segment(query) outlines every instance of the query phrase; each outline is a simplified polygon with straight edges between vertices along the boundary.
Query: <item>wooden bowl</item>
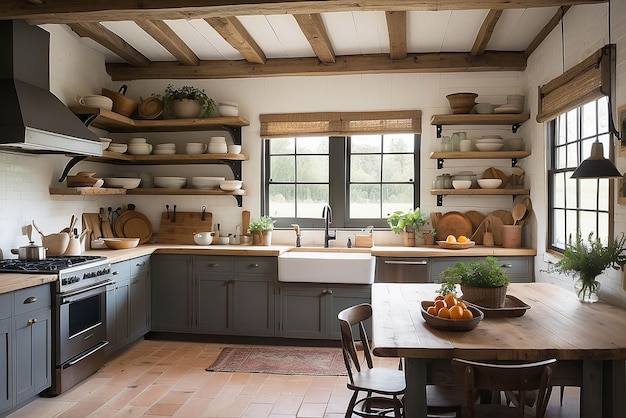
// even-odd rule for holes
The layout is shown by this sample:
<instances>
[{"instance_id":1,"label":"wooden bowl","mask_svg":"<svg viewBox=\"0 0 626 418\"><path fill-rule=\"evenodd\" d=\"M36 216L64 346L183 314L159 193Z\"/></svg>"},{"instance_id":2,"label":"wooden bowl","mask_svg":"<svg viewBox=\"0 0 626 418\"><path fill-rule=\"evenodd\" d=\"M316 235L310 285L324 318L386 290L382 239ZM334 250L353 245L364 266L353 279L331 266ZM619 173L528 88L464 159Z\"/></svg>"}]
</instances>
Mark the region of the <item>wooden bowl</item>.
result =
<instances>
[{"instance_id":1,"label":"wooden bowl","mask_svg":"<svg viewBox=\"0 0 626 418\"><path fill-rule=\"evenodd\" d=\"M454 242L452 243L445 241L437 241L437 243L441 248L448 249L466 249L474 246L475 245L475 241L470 241L463 243Z\"/></svg>"},{"instance_id":2,"label":"wooden bowl","mask_svg":"<svg viewBox=\"0 0 626 418\"><path fill-rule=\"evenodd\" d=\"M484 317L484 315L482 311L473 306L468 305L467 308L471 311L474 316L472 319L451 319L443 318L429 314L427 311L428 307L434 305L434 301L421 301L421 313L426 323L436 328L445 330L456 331L466 331L471 330L477 327L479 323Z\"/></svg>"},{"instance_id":3,"label":"wooden bowl","mask_svg":"<svg viewBox=\"0 0 626 418\"><path fill-rule=\"evenodd\" d=\"M449 102L454 114L465 114L470 113L474 106L476 97L479 95L475 93L454 93L446 96Z\"/></svg>"},{"instance_id":4,"label":"wooden bowl","mask_svg":"<svg viewBox=\"0 0 626 418\"><path fill-rule=\"evenodd\" d=\"M116 250L121 249L127 249L136 247L139 243L140 238L104 238L103 240L108 248Z\"/></svg>"}]
</instances>

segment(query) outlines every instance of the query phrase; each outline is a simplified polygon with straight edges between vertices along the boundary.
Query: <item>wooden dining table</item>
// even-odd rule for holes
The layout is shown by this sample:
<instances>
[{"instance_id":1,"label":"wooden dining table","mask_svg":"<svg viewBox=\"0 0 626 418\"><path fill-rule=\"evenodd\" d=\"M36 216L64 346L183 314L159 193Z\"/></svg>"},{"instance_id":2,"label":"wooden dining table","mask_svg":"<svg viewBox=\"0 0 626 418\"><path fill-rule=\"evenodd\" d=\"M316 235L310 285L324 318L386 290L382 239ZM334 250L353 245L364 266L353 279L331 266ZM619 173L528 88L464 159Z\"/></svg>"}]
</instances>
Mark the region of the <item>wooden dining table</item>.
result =
<instances>
[{"instance_id":1,"label":"wooden dining table","mask_svg":"<svg viewBox=\"0 0 626 418\"><path fill-rule=\"evenodd\" d=\"M512 295L530 307L521 316L485 317L475 329L467 331L440 330L425 323L421 312L420 301L434 299L439 285L430 283L374 283L372 290L372 340L373 352L376 356L404 358L406 382L405 407L406 418L426 417L426 384L462 384L463 380L451 372L450 360L455 357L479 361L522 363L554 358L558 360L551 382L553 386L580 386L580 418L626 418L626 310L601 301L596 303L580 303L572 291L547 283L513 283L508 286L507 295Z\"/></svg>"}]
</instances>

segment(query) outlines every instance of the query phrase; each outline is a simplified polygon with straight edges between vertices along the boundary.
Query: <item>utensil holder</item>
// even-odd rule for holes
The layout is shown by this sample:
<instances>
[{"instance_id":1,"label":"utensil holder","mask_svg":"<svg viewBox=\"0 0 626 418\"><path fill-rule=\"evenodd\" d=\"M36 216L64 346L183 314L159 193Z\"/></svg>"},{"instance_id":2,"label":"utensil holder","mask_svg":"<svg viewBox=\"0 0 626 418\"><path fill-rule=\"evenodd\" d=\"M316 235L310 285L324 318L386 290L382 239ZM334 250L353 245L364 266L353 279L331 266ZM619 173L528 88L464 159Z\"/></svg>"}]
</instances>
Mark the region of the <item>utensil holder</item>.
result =
<instances>
[{"instance_id":1,"label":"utensil holder","mask_svg":"<svg viewBox=\"0 0 626 418\"><path fill-rule=\"evenodd\" d=\"M502 247L507 248L517 248L521 247L522 235L522 225L502 225Z\"/></svg>"}]
</instances>

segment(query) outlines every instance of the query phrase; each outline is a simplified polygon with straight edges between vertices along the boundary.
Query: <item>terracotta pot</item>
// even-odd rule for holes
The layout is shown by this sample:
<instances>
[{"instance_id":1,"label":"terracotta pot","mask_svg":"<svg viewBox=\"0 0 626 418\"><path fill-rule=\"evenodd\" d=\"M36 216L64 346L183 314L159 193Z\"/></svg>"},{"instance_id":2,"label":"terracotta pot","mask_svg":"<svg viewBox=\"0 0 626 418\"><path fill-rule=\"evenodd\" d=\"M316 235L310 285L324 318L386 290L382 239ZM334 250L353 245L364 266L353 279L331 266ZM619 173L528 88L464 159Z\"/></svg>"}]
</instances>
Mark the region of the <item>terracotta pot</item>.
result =
<instances>
[{"instance_id":1,"label":"terracotta pot","mask_svg":"<svg viewBox=\"0 0 626 418\"><path fill-rule=\"evenodd\" d=\"M435 236L429 232L423 234L424 244L427 245L434 245L435 243Z\"/></svg>"},{"instance_id":2,"label":"terracotta pot","mask_svg":"<svg viewBox=\"0 0 626 418\"><path fill-rule=\"evenodd\" d=\"M403 234L403 245L405 246L414 247L415 245L415 232L411 231L410 232L406 231L403 231L402 236Z\"/></svg>"}]
</instances>

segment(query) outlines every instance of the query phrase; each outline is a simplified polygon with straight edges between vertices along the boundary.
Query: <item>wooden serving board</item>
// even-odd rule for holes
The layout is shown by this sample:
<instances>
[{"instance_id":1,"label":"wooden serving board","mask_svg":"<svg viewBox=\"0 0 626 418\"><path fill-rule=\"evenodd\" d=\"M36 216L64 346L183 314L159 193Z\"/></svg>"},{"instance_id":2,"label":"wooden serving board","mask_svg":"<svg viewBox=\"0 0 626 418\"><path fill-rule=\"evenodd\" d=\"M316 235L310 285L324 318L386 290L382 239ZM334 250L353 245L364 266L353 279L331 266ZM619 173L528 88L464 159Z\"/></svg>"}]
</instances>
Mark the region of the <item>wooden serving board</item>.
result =
<instances>
[{"instance_id":1,"label":"wooden serving board","mask_svg":"<svg viewBox=\"0 0 626 418\"><path fill-rule=\"evenodd\" d=\"M176 212L176 222L172 222L173 216L172 210L169 214L166 212L162 213L160 226L157 241L159 243L175 244L194 245L195 243L193 237L194 233L212 231L212 214L209 212L205 212L205 221L201 220L202 212Z\"/></svg>"},{"instance_id":2,"label":"wooden serving board","mask_svg":"<svg viewBox=\"0 0 626 418\"><path fill-rule=\"evenodd\" d=\"M82 213L82 222L83 230L88 229L91 231L89 235L89 244L93 240L98 239L102 237L102 233L100 227L101 223L100 221L100 217L98 213Z\"/></svg>"}]
</instances>

